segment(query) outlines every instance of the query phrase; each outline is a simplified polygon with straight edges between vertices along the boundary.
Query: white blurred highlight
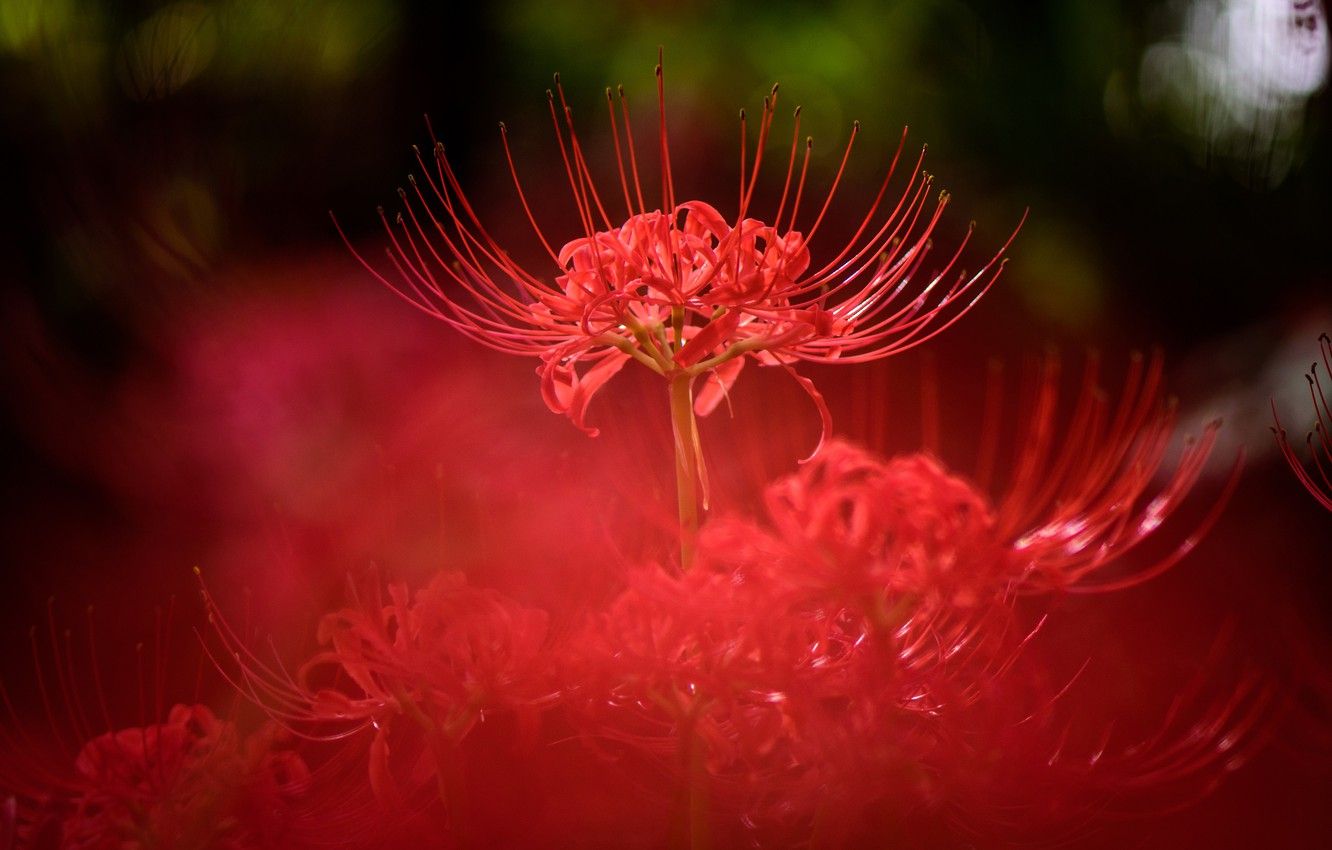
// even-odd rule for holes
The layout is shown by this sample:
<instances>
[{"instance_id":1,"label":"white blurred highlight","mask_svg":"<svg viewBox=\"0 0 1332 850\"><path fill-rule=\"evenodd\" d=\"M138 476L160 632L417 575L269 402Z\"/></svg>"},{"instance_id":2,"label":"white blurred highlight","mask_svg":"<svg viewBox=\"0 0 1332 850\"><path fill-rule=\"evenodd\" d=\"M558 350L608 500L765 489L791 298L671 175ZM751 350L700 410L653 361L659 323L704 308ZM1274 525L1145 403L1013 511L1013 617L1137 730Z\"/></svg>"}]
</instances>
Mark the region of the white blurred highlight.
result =
<instances>
[{"instance_id":1,"label":"white blurred highlight","mask_svg":"<svg viewBox=\"0 0 1332 850\"><path fill-rule=\"evenodd\" d=\"M1321 0L1193 0L1183 15L1181 40L1155 43L1144 52L1140 68L1140 93L1145 104L1166 111L1184 131L1202 143L1206 159L1223 158L1244 166L1246 182L1267 187L1279 184L1294 166L1307 100L1325 85L1330 65L1326 10Z\"/></svg>"}]
</instances>

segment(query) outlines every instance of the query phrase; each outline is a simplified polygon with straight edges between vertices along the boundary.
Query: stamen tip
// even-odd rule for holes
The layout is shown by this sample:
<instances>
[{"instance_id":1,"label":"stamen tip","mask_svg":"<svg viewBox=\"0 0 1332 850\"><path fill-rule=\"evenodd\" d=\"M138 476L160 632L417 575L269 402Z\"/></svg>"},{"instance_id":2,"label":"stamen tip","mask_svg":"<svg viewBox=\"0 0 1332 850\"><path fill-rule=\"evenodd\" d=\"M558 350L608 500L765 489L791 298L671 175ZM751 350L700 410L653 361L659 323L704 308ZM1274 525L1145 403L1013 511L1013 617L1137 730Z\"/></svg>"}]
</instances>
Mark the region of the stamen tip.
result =
<instances>
[{"instance_id":1,"label":"stamen tip","mask_svg":"<svg viewBox=\"0 0 1332 850\"><path fill-rule=\"evenodd\" d=\"M793 117L798 118L802 112L803 106L798 104L793 111Z\"/></svg>"}]
</instances>

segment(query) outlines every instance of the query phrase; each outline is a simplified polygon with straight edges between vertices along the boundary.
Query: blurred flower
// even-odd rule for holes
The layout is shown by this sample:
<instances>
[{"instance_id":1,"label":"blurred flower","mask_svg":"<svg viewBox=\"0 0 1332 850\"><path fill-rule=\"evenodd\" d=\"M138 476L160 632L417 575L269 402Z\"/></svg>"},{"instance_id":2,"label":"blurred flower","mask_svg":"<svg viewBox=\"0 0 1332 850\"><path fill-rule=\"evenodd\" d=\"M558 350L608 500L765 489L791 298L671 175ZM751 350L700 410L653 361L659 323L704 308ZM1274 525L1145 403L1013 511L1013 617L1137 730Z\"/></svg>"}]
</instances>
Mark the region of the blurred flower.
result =
<instances>
[{"instance_id":1,"label":"blurred flower","mask_svg":"<svg viewBox=\"0 0 1332 850\"><path fill-rule=\"evenodd\" d=\"M933 456L917 454L884 459L858 446L836 440L813 462L768 486L764 494L767 524L760 527L743 520L719 519L704 530L704 548L731 566L779 564L784 579L806 592L854 601L872 611L901 599L924 600L947 607L983 604L1012 592L1111 590L1142 582L1170 567L1191 550L1219 516L1236 481L1235 474L1206 517L1172 551L1135 570L1117 574L1126 554L1152 535L1188 497L1211 450L1220 424L1209 423L1199 440L1189 440L1173 473L1159 487L1155 482L1174 429L1176 405L1162 396L1162 359L1134 357L1118 404L1112 403L1100 385L1098 359L1089 358L1071 414L1064 420L1059 415L1059 362L1051 354L1042 365L1018 431L1017 454L1007 485L993 501L977 484L950 472ZM980 461L987 479L993 462L993 435L1002 425L986 416L976 440L991 453Z\"/></svg>"},{"instance_id":2,"label":"blurred flower","mask_svg":"<svg viewBox=\"0 0 1332 850\"><path fill-rule=\"evenodd\" d=\"M306 785L310 772L296 753L276 747L270 732L240 740L232 723L218 720L207 707L175 705L163 723L108 732L85 743L75 760L73 775L43 795L36 804L27 836L37 847L50 840L54 846L74 848L177 846L203 846L233 848L272 846L285 829L280 819Z\"/></svg>"},{"instance_id":3,"label":"blurred flower","mask_svg":"<svg viewBox=\"0 0 1332 850\"><path fill-rule=\"evenodd\" d=\"M300 830L313 774L282 731L271 723L248 735L203 704L175 703L156 720L125 727L114 724L110 707L119 692L106 693L93 648L91 682L76 674L69 632L61 646L52 621L52 664L48 670L36 663L36 690L48 724L44 730L24 724L7 689L0 687L8 717L0 725L0 790L11 797L11 809L0 823L0 834L12 828L19 846L82 849L167 847L261 848L289 844ZM144 658L140 657L137 686L141 717L148 716L149 694L161 710L167 673L160 651L152 663L152 682L145 682ZM32 646L34 663L40 655L35 629ZM90 648L97 646L90 630Z\"/></svg>"},{"instance_id":4,"label":"blurred flower","mask_svg":"<svg viewBox=\"0 0 1332 850\"><path fill-rule=\"evenodd\" d=\"M1282 425L1273 400L1272 407L1275 426L1273 430L1281 453L1302 484L1325 508L1332 510L1332 437L1332 411L1317 371L1316 360L1306 375L1315 418L1313 427L1306 437L1306 451L1311 463L1302 460L1290 442L1286 430ZM1323 333L1319 338L1322 360L1326 372L1332 375L1332 338Z\"/></svg>"},{"instance_id":5,"label":"blurred flower","mask_svg":"<svg viewBox=\"0 0 1332 850\"><path fill-rule=\"evenodd\" d=\"M368 778L376 795L396 804L404 797L391 765L391 743L397 723L404 718L434 757L434 765L424 770L418 763L411 770L413 784L435 776L445 790L455 768L457 746L489 714L513 713L529 725L559 694L551 675L546 613L523 607L492 590L470 587L460 573L443 573L413 595L404 584L389 585L389 600L383 601L377 574L356 589L349 607L327 614L320 623L318 638L327 648L306 661L294 679L261 661L242 644L204 590L220 638L239 667L237 685L284 723L337 728L331 737L342 738L373 729Z\"/></svg>"}]
</instances>

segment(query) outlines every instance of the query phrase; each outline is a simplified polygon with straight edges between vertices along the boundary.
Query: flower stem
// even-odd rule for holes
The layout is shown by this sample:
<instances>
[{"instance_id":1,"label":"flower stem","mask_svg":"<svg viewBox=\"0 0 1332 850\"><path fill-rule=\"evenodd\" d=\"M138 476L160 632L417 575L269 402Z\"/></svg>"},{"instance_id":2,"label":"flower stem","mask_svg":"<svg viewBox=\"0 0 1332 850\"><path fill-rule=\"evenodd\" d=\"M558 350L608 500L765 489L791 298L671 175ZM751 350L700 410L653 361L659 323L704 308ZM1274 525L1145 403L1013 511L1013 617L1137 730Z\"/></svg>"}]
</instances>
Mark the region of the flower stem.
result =
<instances>
[{"instance_id":1,"label":"flower stem","mask_svg":"<svg viewBox=\"0 0 1332 850\"><path fill-rule=\"evenodd\" d=\"M691 729L687 744L687 749L688 813L690 850L711 850L711 837L709 828L708 805L706 780L705 751L703 743Z\"/></svg>"},{"instance_id":2,"label":"flower stem","mask_svg":"<svg viewBox=\"0 0 1332 850\"><path fill-rule=\"evenodd\" d=\"M673 826L670 846L679 850L712 850L712 840L710 828L705 744L696 732L696 718L689 718L682 723L680 729L680 754L682 761L684 787L680 790L678 819Z\"/></svg>"},{"instance_id":3,"label":"flower stem","mask_svg":"<svg viewBox=\"0 0 1332 850\"><path fill-rule=\"evenodd\" d=\"M692 567L699 524L699 500L701 460L699 439L693 405L692 389L693 375L682 374L671 377L669 382L670 406L673 431L680 541L681 569L687 571Z\"/></svg>"}]
</instances>

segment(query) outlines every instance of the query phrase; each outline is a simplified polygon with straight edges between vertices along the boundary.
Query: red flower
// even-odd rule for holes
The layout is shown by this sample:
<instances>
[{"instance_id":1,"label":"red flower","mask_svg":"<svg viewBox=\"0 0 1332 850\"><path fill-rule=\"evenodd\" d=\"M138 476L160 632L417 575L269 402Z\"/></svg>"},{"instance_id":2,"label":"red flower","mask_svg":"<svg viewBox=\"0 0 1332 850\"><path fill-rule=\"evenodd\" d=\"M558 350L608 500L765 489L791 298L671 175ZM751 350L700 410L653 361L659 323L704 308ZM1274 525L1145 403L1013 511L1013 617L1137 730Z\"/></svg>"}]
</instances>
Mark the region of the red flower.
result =
<instances>
[{"instance_id":1,"label":"red flower","mask_svg":"<svg viewBox=\"0 0 1332 850\"><path fill-rule=\"evenodd\" d=\"M888 617L887 605L903 598L967 606L975 603L979 585L1002 586L996 579L1004 567L1004 549L994 532L995 518L988 500L972 484L947 472L935 459L921 454L884 460L851 443L839 440L830 443L814 461L765 488L764 499L770 531L734 519L715 521L704 529L704 554L735 566L734 553L750 553L739 565L743 569L759 568L781 581L823 599L857 604L876 617Z\"/></svg>"},{"instance_id":2,"label":"red flower","mask_svg":"<svg viewBox=\"0 0 1332 850\"><path fill-rule=\"evenodd\" d=\"M593 615L574 646L566 676L575 686L573 696L595 723L608 720L599 733L673 752L688 743L680 738L692 736L707 743L711 765L719 769L741 755L731 734L744 735L746 726L757 724L771 733L779 731L783 693L815 657L800 630L809 625L778 609L763 585L700 569L678 577L654 568L631 573L629 585L604 612ZM770 750L772 739L755 743L754 751Z\"/></svg>"},{"instance_id":3,"label":"red flower","mask_svg":"<svg viewBox=\"0 0 1332 850\"><path fill-rule=\"evenodd\" d=\"M816 594L855 602L872 616L881 616L900 600L966 607L989 602L1016 590L1104 591L1129 586L1161 573L1188 553L1216 520L1238 476L1232 475L1226 489L1194 531L1168 553L1128 574L1112 576L1126 554L1152 535L1188 497L1213 446L1218 423L1208 425L1200 440L1189 440L1173 473L1159 486L1154 483L1174 430L1175 404L1161 397L1161 359L1133 358L1120 402L1113 406L1098 383L1098 360L1090 358L1070 420L1058 421L1059 369L1055 358L1046 359L1019 435L1018 450L1007 486L993 501L971 482L948 471L931 455L911 455L885 459L846 442L833 442L818 459L765 489L768 530L730 519L712 523L704 532L704 552L724 565L744 569L756 565Z\"/></svg>"},{"instance_id":4,"label":"red flower","mask_svg":"<svg viewBox=\"0 0 1332 850\"><path fill-rule=\"evenodd\" d=\"M1306 437L1307 453L1312 463L1303 461L1288 440L1286 429L1282 426L1273 401L1274 432L1281 453L1300 481L1325 509L1332 510L1332 433L1332 411L1317 372L1317 361L1306 375L1315 417L1314 427ZM1332 374L1332 338L1323 333L1319 338L1322 359L1325 370Z\"/></svg>"},{"instance_id":5,"label":"red flower","mask_svg":"<svg viewBox=\"0 0 1332 850\"><path fill-rule=\"evenodd\" d=\"M280 744L270 729L242 740L231 722L220 721L208 708L199 705L171 707L165 722L105 732L82 745L69 772L61 771L50 761L25 777L28 789L21 798L18 835L34 846L55 846L64 848L187 847L251 848L271 846L280 840L291 818L291 806L308 784L309 772L298 755Z\"/></svg>"},{"instance_id":6,"label":"red flower","mask_svg":"<svg viewBox=\"0 0 1332 850\"><path fill-rule=\"evenodd\" d=\"M407 768L411 785L418 785L448 767L458 745L488 713L512 713L530 724L539 710L552 704L560 694L552 677L547 617L544 611L526 608L492 590L470 587L461 573L443 573L413 595L403 583L389 585L389 601L382 600L377 576L363 585L350 606L324 616L318 630L319 641L329 647L309 659L292 679L249 652L232 632L205 592L222 641L241 666L236 684L283 723L337 729L333 732L303 733L315 738L343 738L371 728L369 779L376 794L392 801L401 798L391 750L395 729L405 719L408 733L425 742L421 751L434 754L434 763L414 763Z\"/></svg>"},{"instance_id":7,"label":"red flower","mask_svg":"<svg viewBox=\"0 0 1332 850\"><path fill-rule=\"evenodd\" d=\"M1217 520L1238 480L1242 457L1237 457L1231 475L1209 511L1174 549L1127 574L1112 575L1123 567L1123 557L1154 534L1188 498L1215 444L1219 421L1208 423L1199 438L1187 437L1173 472L1156 483L1176 425L1177 402L1163 394L1163 361L1158 353L1147 359L1134 354L1116 404L1099 383L1099 358L1088 357L1071 415L1064 422L1057 416L1059 361L1051 354L1042 365L1036 390L1028 404L1008 485L996 501L996 531L1010 548L1014 571L1026 590L1109 591L1140 583L1170 568L1192 550Z\"/></svg>"},{"instance_id":8,"label":"red flower","mask_svg":"<svg viewBox=\"0 0 1332 850\"><path fill-rule=\"evenodd\" d=\"M35 689L15 699L0 682L0 700L9 716L0 719L0 798L13 801L0 815L0 847L7 831L16 836L17 846L102 850L168 847L252 848L293 845L311 798L311 773L281 731L271 724L247 734L202 704L167 704L168 666L160 642L157 653L139 657L138 680L102 670L89 608L88 655L76 664L75 642L68 629L60 639L52 609L48 611L51 665L43 665L36 629L31 633ZM118 725L113 719L116 694L103 688L112 677L130 692L138 690L139 725ZM26 697L39 700L48 724L42 729L20 720ZM158 641L164 632L158 619Z\"/></svg>"},{"instance_id":9,"label":"red flower","mask_svg":"<svg viewBox=\"0 0 1332 850\"><path fill-rule=\"evenodd\" d=\"M628 588L603 612L593 616L574 646L566 677L574 686L570 702L587 741L602 751L617 743L661 761L653 772L665 770L678 777L690 800L683 819L698 842L701 827L688 813L699 807L752 820L799 808L803 812L817 766L797 755L802 733L795 703L837 694L855 650L851 638L825 611L792 609L762 579L698 569L678 577L653 568L632 574ZM622 754L611 747L610 756L618 762Z\"/></svg>"},{"instance_id":10,"label":"red flower","mask_svg":"<svg viewBox=\"0 0 1332 850\"><path fill-rule=\"evenodd\" d=\"M923 150L898 201L884 201L906 137L904 133L880 189L850 241L820 264L812 264L810 245L829 209L860 128L856 123L836 177L815 216L798 229L812 142L800 143L798 108L781 201L766 221L753 215L753 194L775 110L777 87L765 101L752 168L747 162L746 121L742 111L738 213L730 219L702 200L677 202L672 178L660 64L657 68L661 197L655 209L645 200L627 103L620 89L620 118L609 88L606 94L626 217L616 224L592 177L559 82L549 95L550 111L579 219L579 234L557 250L536 221L514 166L503 124L501 136L521 206L553 265L551 273L531 272L515 261L486 230L439 144L435 142L433 170L417 152L426 186L412 178L394 225L381 213L390 241L387 253L395 280L361 260L371 273L413 305L492 349L541 358L542 395L549 407L592 435L584 420L587 403L630 359L669 379L708 377L695 405L699 416L712 411L737 377L746 356L791 370L797 362L860 362L889 356L929 340L963 315L998 277L1003 249L975 275L954 272L962 246L936 271L924 272L932 234L949 197L942 192L929 210L932 178L920 171ZM796 376L802 385L828 417L814 384ZM793 182L797 158L801 160L799 179Z\"/></svg>"}]
</instances>

